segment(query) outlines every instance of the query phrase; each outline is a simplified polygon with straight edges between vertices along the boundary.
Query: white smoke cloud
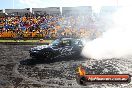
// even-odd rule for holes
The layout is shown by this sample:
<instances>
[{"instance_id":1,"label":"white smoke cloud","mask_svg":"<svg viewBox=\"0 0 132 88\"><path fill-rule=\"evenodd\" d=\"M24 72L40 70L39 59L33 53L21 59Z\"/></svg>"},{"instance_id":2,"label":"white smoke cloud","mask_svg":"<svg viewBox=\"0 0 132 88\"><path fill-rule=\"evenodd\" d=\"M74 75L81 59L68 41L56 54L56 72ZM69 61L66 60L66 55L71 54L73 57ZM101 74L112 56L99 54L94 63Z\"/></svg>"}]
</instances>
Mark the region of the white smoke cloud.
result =
<instances>
[{"instance_id":1,"label":"white smoke cloud","mask_svg":"<svg viewBox=\"0 0 132 88\"><path fill-rule=\"evenodd\" d=\"M113 15L113 20L115 24L116 25L112 25L114 26L106 32L104 33L103 34L101 37L87 43L84 48L82 52L82 53L85 57L98 59L113 58L125 58L131 56L132 56L132 38L131 40L132 36L132 7L124 7L122 8Z\"/></svg>"}]
</instances>

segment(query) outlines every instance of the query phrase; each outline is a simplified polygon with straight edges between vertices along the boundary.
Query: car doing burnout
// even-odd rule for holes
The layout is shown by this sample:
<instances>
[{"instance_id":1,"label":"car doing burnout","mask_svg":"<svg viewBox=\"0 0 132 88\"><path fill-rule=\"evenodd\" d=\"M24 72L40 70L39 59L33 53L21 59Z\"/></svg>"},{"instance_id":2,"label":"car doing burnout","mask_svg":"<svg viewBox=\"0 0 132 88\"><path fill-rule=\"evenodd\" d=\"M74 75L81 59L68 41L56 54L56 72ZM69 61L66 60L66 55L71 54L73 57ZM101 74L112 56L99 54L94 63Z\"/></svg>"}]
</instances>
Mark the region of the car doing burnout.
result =
<instances>
[{"instance_id":1,"label":"car doing burnout","mask_svg":"<svg viewBox=\"0 0 132 88\"><path fill-rule=\"evenodd\" d=\"M48 45L43 45L32 48L31 48L29 52L31 57L37 58L50 59L52 60L53 59L57 57L63 57L71 55L80 55L83 47L83 43L82 43L81 39L67 38L59 38L61 39L57 39L50 44Z\"/></svg>"}]
</instances>

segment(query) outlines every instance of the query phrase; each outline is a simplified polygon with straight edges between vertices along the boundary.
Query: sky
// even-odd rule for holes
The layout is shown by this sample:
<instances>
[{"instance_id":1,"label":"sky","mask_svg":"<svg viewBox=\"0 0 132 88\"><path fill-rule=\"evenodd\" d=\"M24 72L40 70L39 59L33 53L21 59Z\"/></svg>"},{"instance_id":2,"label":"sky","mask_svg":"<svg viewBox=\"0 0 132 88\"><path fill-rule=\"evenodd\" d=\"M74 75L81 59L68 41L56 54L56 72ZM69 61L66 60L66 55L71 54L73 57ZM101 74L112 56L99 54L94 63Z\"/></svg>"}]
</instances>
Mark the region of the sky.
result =
<instances>
[{"instance_id":1,"label":"sky","mask_svg":"<svg viewBox=\"0 0 132 88\"><path fill-rule=\"evenodd\" d=\"M53 7L67 7L82 6L92 6L96 8L100 8L102 6L110 6L125 5L132 5L131 0L0 0L0 9L9 9L16 8L14 9L29 8L38 8Z\"/></svg>"},{"instance_id":2,"label":"sky","mask_svg":"<svg viewBox=\"0 0 132 88\"><path fill-rule=\"evenodd\" d=\"M66 7L70 6L68 7L79 6L91 6L95 5L95 6L110 5L115 5L117 4L117 0L1 0L0 5L0 9L5 9L10 8L8 9L15 8L33 8L31 7L35 8L38 7L36 8L43 7L41 8L48 7L58 7L56 6L60 7L64 7L62 6ZM14 1L14 5L13 3Z\"/></svg>"}]
</instances>

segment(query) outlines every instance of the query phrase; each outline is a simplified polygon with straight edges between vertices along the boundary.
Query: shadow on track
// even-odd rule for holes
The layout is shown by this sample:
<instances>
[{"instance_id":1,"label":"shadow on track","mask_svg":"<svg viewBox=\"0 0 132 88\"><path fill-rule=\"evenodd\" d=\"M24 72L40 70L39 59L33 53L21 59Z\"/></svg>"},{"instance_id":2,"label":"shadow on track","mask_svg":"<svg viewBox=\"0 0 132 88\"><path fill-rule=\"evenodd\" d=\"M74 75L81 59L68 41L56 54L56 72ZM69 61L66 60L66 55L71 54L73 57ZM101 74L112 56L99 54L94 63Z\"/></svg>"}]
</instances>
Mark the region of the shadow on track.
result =
<instances>
[{"instance_id":1,"label":"shadow on track","mask_svg":"<svg viewBox=\"0 0 132 88\"><path fill-rule=\"evenodd\" d=\"M23 65L30 65L43 64L55 63L56 62L69 61L73 60L78 61L76 60L82 61L87 60L85 58L77 56L67 56L65 57L59 57L52 60L49 60L51 59L46 60L42 58L33 58L20 61L20 64Z\"/></svg>"}]
</instances>

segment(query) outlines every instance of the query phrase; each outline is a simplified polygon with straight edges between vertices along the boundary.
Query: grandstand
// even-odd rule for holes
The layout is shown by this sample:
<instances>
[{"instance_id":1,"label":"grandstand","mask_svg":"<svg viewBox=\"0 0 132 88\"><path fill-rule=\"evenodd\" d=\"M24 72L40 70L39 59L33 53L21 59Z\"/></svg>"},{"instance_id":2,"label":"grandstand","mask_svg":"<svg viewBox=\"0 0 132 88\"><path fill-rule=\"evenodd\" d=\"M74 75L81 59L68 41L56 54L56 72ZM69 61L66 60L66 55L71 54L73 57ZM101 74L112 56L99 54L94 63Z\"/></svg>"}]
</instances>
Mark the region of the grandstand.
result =
<instances>
[{"instance_id":1,"label":"grandstand","mask_svg":"<svg viewBox=\"0 0 132 88\"><path fill-rule=\"evenodd\" d=\"M84 37L92 38L100 35L101 34L97 27L92 27L93 25L96 26L95 22L96 20L94 19L93 21L92 8L91 6L81 6L79 7L62 7L62 12L61 10L60 12L61 8L59 7L39 8L35 8L29 9L31 8L19 9L5 9L5 11L1 10L0 11L0 38L47 38L51 38L68 37L73 37L77 38Z\"/></svg>"},{"instance_id":2,"label":"grandstand","mask_svg":"<svg viewBox=\"0 0 132 88\"><path fill-rule=\"evenodd\" d=\"M60 9L60 7L50 7L48 8L32 8L32 13L36 15L43 15L47 14L52 15L60 15L61 14Z\"/></svg>"},{"instance_id":3,"label":"grandstand","mask_svg":"<svg viewBox=\"0 0 132 88\"><path fill-rule=\"evenodd\" d=\"M5 16L5 12L4 14L3 10L0 10L0 17L3 16Z\"/></svg>"},{"instance_id":4,"label":"grandstand","mask_svg":"<svg viewBox=\"0 0 132 88\"><path fill-rule=\"evenodd\" d=\"M27 14L30 14L30 8L27 8L23 9L5 9L5 13L9 16L23 16Z\"/></svg>"},{"instance_id":5,"label":"grandstand","mask_svg":"<svg viewBox=\"0 0 132 88\"><path fill-rule=\"evenodd\" d=\"M87 15L92 16L92 7L90 6L82 6L78 7L62 7L62 15L66 15L69 16L74 15L72 16L83 15Z\"/></svg>"},{"instance_id":6,"label":"grandstand","mask_svg":"<svg viewBox=\"0 0 132 88\"><path fill-rule=\"evenodd\" d=\"M0 10L0 13L3 13L3 10Z\"/></svg>"}]
</instances>

